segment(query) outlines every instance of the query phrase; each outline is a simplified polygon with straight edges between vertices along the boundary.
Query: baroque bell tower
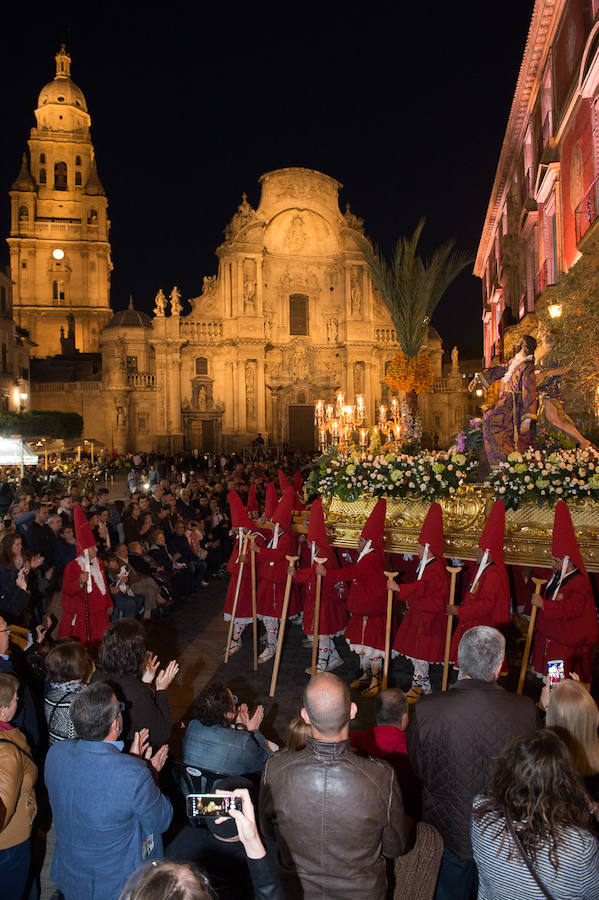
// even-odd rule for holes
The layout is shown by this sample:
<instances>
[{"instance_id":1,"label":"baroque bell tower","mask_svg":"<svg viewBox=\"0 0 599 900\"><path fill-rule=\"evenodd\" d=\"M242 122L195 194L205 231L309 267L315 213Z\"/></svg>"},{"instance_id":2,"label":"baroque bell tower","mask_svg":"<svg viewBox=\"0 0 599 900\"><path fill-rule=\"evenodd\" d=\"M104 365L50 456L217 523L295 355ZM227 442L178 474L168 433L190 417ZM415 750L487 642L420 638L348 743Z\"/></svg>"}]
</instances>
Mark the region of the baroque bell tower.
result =
<instances>
[{"instance_id":1,"label":"baroque bell tower","mask_svg":"<svg viewBox=\"0 0 599 900\"><path fill-rule=\"evenodd\" d=\"M91 120L83 93L70 77L71 58L63 45L56 56L56 75L40 92L35 116L37 127L31 128L28 156L24 153L19 174L11 189L11 229L9 239L15 320L18 325L28 330L37 347L32 348L32 355L43 357L60 353L60 328L65 326L69 315L74 316L76 345L83 352L99 351L99 333L112 315L109 302L111 262L106 196L98 176L90 133Z\"/></svg>"}]
</instances>

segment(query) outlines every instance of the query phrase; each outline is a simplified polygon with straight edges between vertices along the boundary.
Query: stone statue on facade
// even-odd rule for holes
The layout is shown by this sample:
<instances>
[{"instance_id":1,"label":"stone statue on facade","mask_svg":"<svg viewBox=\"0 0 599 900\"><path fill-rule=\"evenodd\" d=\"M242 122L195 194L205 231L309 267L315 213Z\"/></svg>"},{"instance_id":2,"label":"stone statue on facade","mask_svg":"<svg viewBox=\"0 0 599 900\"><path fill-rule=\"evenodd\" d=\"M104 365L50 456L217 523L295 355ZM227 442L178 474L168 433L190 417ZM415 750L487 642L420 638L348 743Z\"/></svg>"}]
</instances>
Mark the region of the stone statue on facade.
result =
<instances>
[{"instance_id":1,"label":"stone statue on facade","mask_svg":"<svg viewBox=\"0 0 599 900\"><path fill-rule=\"evenodd\" d=\"M127 422L127 414L125 408L120 405L116 407L116 421L117 427L121 426L125 426Z\"/></svg>"},{"instance_id":2,"label":"stone statue on facade","mask_svg":"<svg viewBox=\"0 0 599 900\"><path fill-rule=\"evenodd\" d=\"M362 294L361 289L358 282L356 281L352 283L351 290L351 310L352 314L360 315L362 310Z\"/></svg>"},{"instance_id":3,"label":"stone statue on facade","mask_svg":"<svg viewBox=\"0 0 599 900\"><path fill-rule=\"evenodd\" d=\"M206 389L203 384L199 389L198 394L198 409L201 411L205 411L207 406L207 394Z\"/></svg>"},{"instance_id":4,"label":"stone statue on facade","mask_svg":"<svg viewBox=\"0 0 599 900\"><path fill-rule=\"evenodd\" d=\"M338 324L336 319L331 317L327 321L326 327L327 329L327 341L333 343L337 341L338 331Z\"/></svg>"},{"instance_id":5,"label":"stone statue on facade","mask_svg":"<svg viewBox=\"0 0 599 900\"><path fill-rule=\"evenodd\" d=\"M459 371L459 352L457 346L454 347L451 353L451 366L454 373Z\"/></svg>"},{"instance_id":6,"label":"stone statue on facade","mask_svg":"<svg viewBox=\"0 0 599 900\"><path fill-rule=\"evenodd\" d=\"M256 287L256 283L250 280L246 280L243 285L243 289L244 311L253 313L255 308Z\"/></svg>"},{"instance_id":7,"label":"stone statue on facade","mask_svg":"<svg viewBox=\"0 0 599 900\"><path fill-rule=\"evenodd\" d=\"M181 299L181 295L179 289L175 284L170 294L171 308L171 316L180 316L182 308Z\"/></svg>"},{"instance_id":8,"label":"stone statue on facade","mask_svg":"<svg viewBox=\"0 0 599 900\"><path fill-rule=\"evenodd\" d=\"M154 315L157 317L164 317L167 303L166 296L161 288L156 295L155 300Z\"/></svg>"}]
</instances>

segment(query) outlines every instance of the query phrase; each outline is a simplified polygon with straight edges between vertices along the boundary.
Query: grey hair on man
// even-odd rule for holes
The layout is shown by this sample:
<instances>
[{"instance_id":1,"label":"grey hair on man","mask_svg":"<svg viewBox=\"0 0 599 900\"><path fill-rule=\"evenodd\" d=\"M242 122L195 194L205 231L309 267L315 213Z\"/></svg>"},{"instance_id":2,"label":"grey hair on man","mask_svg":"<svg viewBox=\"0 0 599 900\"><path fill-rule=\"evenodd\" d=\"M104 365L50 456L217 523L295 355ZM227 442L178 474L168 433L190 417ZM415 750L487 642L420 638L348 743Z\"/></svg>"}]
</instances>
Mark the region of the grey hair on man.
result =
<instances>
[{"instance_id":1,"label":"grey hair on man","mask_svg":"<svg viewBox=\"0 0 599 900\"><path fill-rule=\"evenodd\" d=\"M81 740L90 741L104 741L108 735L112 725L120 711L120 705L113 692L112 688L106 683L99 682L86 686L74 699L70 707L70 715L78 736Z\"/></svg>"},{"instance_id":2,"label":"grey hair on man","mask_svg":"<svg viewBox=\"0 0 599 900\"><path fill-rule=\"evenodd\" d=\"M466 677L491 682L496 680L502 665L505 654L505 638L497 629L487 626L476 626L465 632L458 646L458 663L461 677Z\"/></svg>"}]
</instances>

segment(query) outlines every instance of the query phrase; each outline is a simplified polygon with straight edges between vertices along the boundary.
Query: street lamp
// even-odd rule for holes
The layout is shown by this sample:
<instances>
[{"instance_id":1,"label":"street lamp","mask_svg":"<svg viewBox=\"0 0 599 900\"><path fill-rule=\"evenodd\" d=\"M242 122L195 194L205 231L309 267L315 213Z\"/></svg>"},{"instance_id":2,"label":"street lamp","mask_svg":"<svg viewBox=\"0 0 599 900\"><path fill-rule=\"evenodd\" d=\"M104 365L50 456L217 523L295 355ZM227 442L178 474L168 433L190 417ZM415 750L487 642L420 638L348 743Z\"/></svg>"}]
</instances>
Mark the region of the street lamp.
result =
<instances>
[{"instance_id":1,"label":"street lamp","mask_svg":"<svg viewBox=\"0 0 599 900\"><path fill-rule=\"evenodd\" d=\"M548 311L551 318L554 319L561 317L562 313L562 303L553 303L548 306Z\"/></svg>"},{"instance_id":2,"label":"street lamp","mask_svg":"<svg viewBox=\"0 0 599 900\"><path fill-rule=\"evenodd\" d=\"M29 395L25 392L21 392L20 395L20 413L23 413L25 410L25 403Z\"/></svg>"}]
</instances>

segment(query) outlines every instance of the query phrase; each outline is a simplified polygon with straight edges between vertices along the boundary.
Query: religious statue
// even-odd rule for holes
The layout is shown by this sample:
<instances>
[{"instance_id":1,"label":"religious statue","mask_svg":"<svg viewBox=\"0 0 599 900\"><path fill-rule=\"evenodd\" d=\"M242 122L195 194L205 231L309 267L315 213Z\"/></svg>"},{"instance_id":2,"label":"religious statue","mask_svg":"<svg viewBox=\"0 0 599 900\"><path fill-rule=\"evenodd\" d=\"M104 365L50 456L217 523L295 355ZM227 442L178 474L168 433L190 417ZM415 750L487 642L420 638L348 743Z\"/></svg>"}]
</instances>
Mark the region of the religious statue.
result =
<instances>
[{"instance_id":1,"label":"religious statue","mask_svg":"<svg viewBox=\"0 0 599 900\"><path fill-rule=\"evenodd\" d=\"M451 353L451 366L453 370L457 372L459 369L459 352L457 346L454 347Z\"/></svg>"},{"instance_id":2,"label":"religious statue","mask_svg":"<svg viewBox=\"0 0 599 900\"><path fill-rule=\"evenodd\" d=\"M338 331L338 324L336 319L331 317L327 321L327 341L333 343L337 341Z\"/></svg>"},{"instance_id":3,"label":"religious statue","mask_svg":"<svg viewBox=\"0 0 599 900\"><path fill-rule=\"evenodd\" d=\"M116 421L117 427L126 425L127 421L127 415L126 411L124 407L120 405L116 407Z\"/></svg>"},{"instance_id":4,"label":"religious statue","mask_svg":"<svg viewBox=\"0 0 599 900\"><path fill-rule=\"evenodd\" d=\"M164 317L165 315L166 304L167 302L165 295L161 288L156 295L155 300L154 315L157 317Z\"/></svg>"},{"instance_id":5,"label":"religious statue","mask_svg":"<svg viewBox=\"0 0 599 900\"><path fill-rule=\"evenodd\" d=\"M181 296L180 292L177 286L174 286L170 294L171 308L171 316L180 316L182 308L181 299L180 301Z\"/></svg>"},{"instance_id":6,"label":"religious statue","mask_svg":"<svg viewBox=\"0 0 599 900\"><path fill-rule=\"evenodd\" d=\"M362 298L362 294L358 281L352 283L351 290L351 310L352 314L361 314Z\"/></svg>"},{"instance_id":7,"label":"religious statue","mask_svg":"<svg viewBox=\"0 0 599 900\"><path fill-rule=\"evenodd\" d=\"M250 280L245 280L243 286L244 312L254 311L255 304L256 284Z\"/></svg>"},{"instance_id":8,"label":"religious statue","mask_svg":"<svg viewBox=\"0 0 599 900\"><path fill-rule=\"evenodd\" d=\"M493 467L506 459L511 452L526 450L532 441L533 424L537 419L537 386L534 367L534 355L537 343L531 335L525 335L515 348L513 357L509 364L496 366L477 374L468 386L471 392L478 387L486 389L494 382L499 381L500 395L496 405L483 415L483 440L489 464Z\"/></svg>"},{"instance_id":9,"label":"religious statue","mask_svg":"<svg viewBox=\"0 0 599 900\"><path fill-rule=\"evenodd\" d=\"M198 409L201 411L205 411L207 406L207 396L206 387L203 385L201 385L198 392Z\"/></svg>"}]
</instances>

